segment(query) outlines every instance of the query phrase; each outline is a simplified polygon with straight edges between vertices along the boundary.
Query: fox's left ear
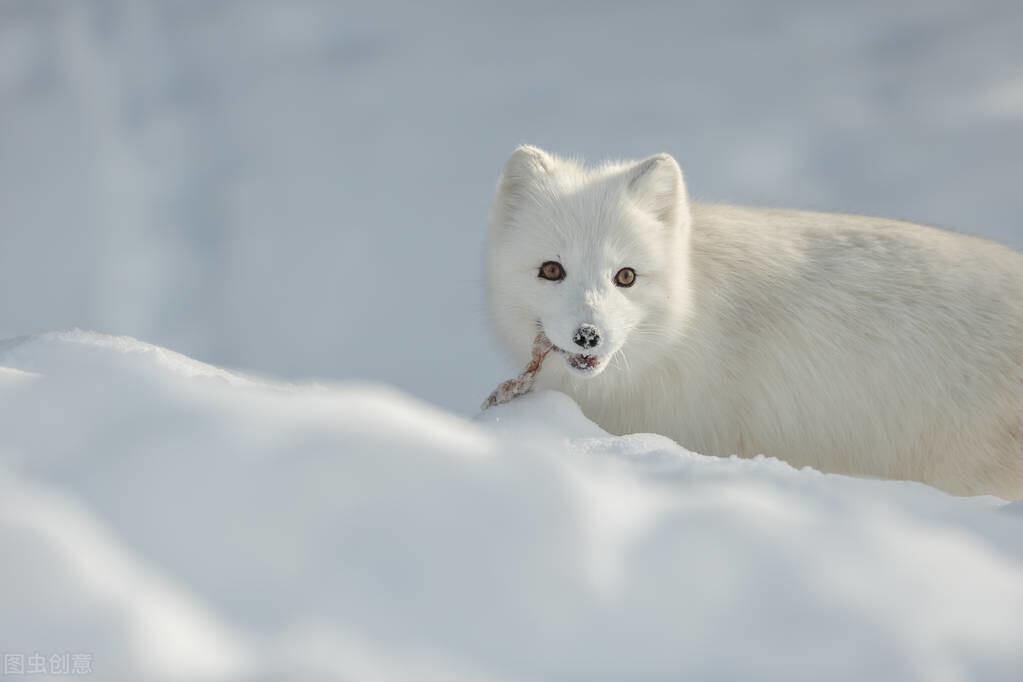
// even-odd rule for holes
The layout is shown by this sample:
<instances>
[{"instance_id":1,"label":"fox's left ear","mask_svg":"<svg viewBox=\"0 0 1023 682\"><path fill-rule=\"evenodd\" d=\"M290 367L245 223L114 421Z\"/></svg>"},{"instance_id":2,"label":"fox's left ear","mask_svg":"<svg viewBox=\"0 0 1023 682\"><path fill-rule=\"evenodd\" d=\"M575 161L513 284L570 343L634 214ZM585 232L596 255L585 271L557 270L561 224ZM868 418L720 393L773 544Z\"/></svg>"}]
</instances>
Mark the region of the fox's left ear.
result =
<instances>
[{"instance_id":1,"label":"fox's left ear","mask_svg":"<svg viewBox=\"0 0 1023 682\"><path fill-rule=\"evenodd\" d=\"M629 194L639 207L656 216L658 220L671 228L687 222L689 213L688 199L681 168L670 154L657 154L638 163L627 171L627 189Z\"/></svg>"}]
</instances>

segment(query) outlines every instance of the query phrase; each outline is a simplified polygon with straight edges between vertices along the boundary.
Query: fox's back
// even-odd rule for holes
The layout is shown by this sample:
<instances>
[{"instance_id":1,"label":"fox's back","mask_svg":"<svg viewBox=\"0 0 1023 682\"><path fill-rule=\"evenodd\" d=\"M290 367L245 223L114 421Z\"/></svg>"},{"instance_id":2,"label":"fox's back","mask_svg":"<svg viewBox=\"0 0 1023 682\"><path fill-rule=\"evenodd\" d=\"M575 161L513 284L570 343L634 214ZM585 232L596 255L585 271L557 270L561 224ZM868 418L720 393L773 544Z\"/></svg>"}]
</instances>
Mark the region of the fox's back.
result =
<instances>
[{"instance_id":1,"label":"fox's back","mask_svg":"<svg viewBox=\"0 0 1023 682\"><path fill-rule=\"evenodd\" d=\"M660 423L653 430L672 435L693 449L715 454L766 454L823 470L925 480L961 493L997 489L1012 496L1023 494L1023 256L991 242L898 221L828 214L694 205L690 257L695 317L665 363L682 398L674 427Z\"/></svg>"}]
</instances>

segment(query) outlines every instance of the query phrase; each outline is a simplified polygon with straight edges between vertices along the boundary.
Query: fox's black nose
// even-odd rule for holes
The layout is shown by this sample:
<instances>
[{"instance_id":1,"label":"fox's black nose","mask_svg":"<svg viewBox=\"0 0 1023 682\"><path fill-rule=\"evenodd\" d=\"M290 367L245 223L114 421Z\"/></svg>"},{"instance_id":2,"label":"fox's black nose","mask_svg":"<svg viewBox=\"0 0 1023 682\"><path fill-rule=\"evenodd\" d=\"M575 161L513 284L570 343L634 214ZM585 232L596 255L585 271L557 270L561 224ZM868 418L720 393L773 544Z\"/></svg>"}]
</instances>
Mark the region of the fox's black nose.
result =
<instances>
[{"instance_id":1,"label":"fox's black nose","mask_svg":"<svg viewBox=\"0 0 1023 682\"><path fill-rule=\"evenodd\" d=\"M600 334L595 326L588 324L582 324L576 331L573 338L575 344L585 349L590 349L596 347L600 342Z\"/></svg>"}]
</instances>

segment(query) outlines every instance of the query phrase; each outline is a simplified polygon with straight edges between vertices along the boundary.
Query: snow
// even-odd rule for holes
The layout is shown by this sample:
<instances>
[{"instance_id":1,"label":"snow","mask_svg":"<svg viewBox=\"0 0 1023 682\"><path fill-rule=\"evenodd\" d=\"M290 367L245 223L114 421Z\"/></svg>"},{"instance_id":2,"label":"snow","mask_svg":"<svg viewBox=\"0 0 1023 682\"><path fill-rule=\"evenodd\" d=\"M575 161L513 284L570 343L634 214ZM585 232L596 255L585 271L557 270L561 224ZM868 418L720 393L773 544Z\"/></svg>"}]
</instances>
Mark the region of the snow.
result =
<instances>
[{"instance_id":1,"label":"snow","mask_svg":"<svg viewBox=\"0 0 1023 682\"><path fill-rule=\"evenodd\" d=\"M480 258L486 214L500 168L516 144L530 143L591 160L669 152L678 157L696 199L874 214L936 224L1022 246L1023 178L1023 2L932 0L840 2L705 0L686 2L322 2L183 2L143 0L3 1L0 11L0 292L0 338L79 326L144 339L216 364L288 378L367 379L388 383L437 405L469 415L497 381L522 369L504 364L485 325Z\"/></svg>"},{"instance_id":2,"label":"snow","mask_svg":"<svg viewBox=\"0 0 1023 682\"><path fill-rule=\"evenodd\" d=\"M0 604L0 642L5 652L90 652L97 679L576 680L926 680L940 682L1017 679L1023 666L1023 513L995 498L956 498L919 484L857 479L794 469L774 459L705 458L656 435L610 436L585 419L568 396L534 393L468 420L373 384L297 385L245 377L130 338L67 331L0 342L0 388Z\"/></svg>"}]
</instances>

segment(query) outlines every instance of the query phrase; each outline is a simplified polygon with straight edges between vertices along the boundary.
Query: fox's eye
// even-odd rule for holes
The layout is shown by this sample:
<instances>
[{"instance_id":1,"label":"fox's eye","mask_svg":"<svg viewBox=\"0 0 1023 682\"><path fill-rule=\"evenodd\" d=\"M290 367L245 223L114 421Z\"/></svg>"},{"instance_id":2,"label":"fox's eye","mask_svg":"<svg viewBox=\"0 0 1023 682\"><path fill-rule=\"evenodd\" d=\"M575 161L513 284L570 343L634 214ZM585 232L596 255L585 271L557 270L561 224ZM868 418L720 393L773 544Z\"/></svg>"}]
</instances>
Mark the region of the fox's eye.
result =
<instances>
[{"instance_id":1,"label":"fox's eye","mask_svg":"<svg viewBox=\"0 0 1023 682\"><path fill-rule=\"evenodd\" d=\"M627 267L619 270L614 277L614 281L617 286L626 288L631 286L635 283L636 277L636 272L631 268Z\"/></svg>"},{"instance_id":2,"label":"fox's eye","mask_svg":"<svg viewBox=\"0 0 1023 682\"><path fill-rule=\"evenodd\" d=\"M538 276L544 279L552 281L559 281L565 278L566 274L563 267L559 262L553 261L546 261L540 267Z\"/></svg>"}]
</instances>

